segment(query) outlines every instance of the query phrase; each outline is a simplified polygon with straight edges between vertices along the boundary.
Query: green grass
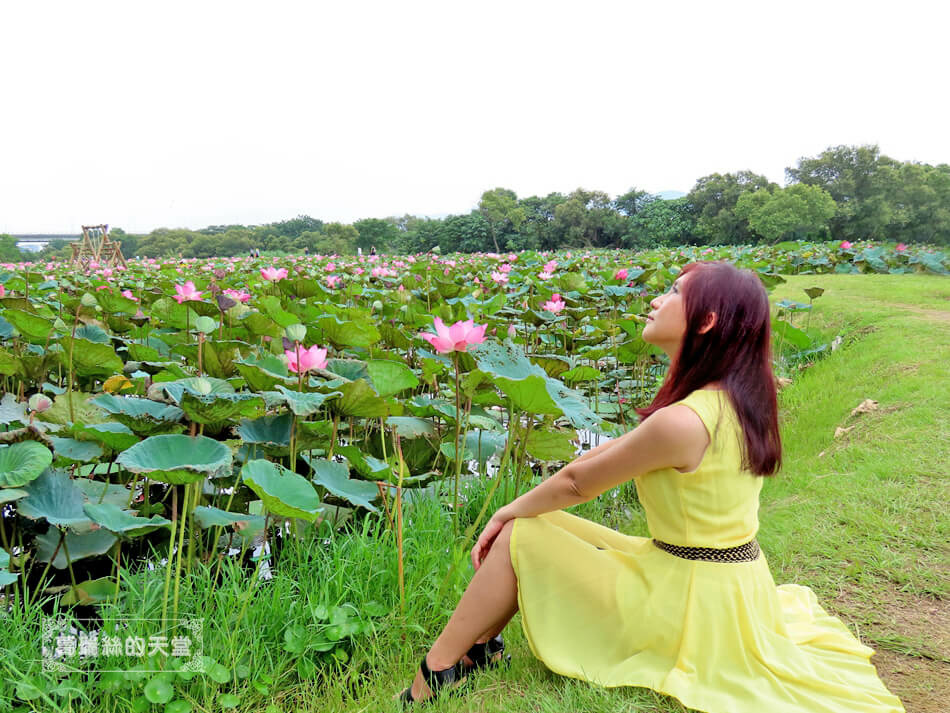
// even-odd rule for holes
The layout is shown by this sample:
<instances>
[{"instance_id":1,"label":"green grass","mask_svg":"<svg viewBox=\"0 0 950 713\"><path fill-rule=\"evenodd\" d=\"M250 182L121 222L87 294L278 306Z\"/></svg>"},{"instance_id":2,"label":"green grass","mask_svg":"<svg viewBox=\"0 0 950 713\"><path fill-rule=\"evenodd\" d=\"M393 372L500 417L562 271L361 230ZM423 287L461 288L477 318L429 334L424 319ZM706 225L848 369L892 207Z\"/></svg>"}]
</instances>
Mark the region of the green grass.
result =
<instances>
[{"instance_id":1,"label":"green grass","mask_svg":"<svg viewBox=\"0 0 950 713\"><path fill-rule=\"evenodd\" d=\"M781 475L767 482L762 497L760 538L776 581L806 584L870 646L939 667L950 655L943 635L950 578L950 525L943 508L950 495L946 465L950 460L950 279L925 276L794 276L774 291L773 300L805 300L803 288L818 285L827 290L815 303L808 331L824 342L843 336L840 347L797 371L780 396L785 462ZM230 690L242 696L238 711L397 711L391 697L408 684L424 651L448 616L470 576L466 544L453 540L450 516L437 502L427 500L407 509L405 528L406 597L400 606L394 539L382 521L368 518L343 531L282 550L273 578L257 585L243 618L238 615L251 580L245 571L227 569L217 589L201 570L184 583L180 612L205 618L204 650L231 671L232 681L221 685L201 679L174 681L174 687L200 711L221 710L219 693ZM509 669L481 673L463 696L439 703L439 711L630 712L672 713L685 710L677 702L644 689L601 689L553 674L530 654L517 617L504 633L513 661ZM4 616L5 650L0 667L0 711L11 710L14 680L33 680L47 695L12 710L133 711L146 680L128 682L108 697L97 696L92 681L77 674L62 680L39 671L37 638L40 616L35 611ZM285 631L298 625L310 637L321 607L342 606L358 613L367 629L351 638L346 663L328 664L326 655L312 650L298 654L285 651ZM574 511L630 534L646 534L644 517L628 485ZM929 710L927 701L950 693L938 669L930 668L912 680L881 674L910 710ZM117 614L154 617L161 607L161 576L139 572ZM481 506L485 485L471 483L460 518L470 523ZM851 417L849 412L866 399L878 401L878 411ZM385 612L371 617L368 602L381 603ZM844 437L834 439L835 427L853 427Z\"/></svg>"}]
</instances>

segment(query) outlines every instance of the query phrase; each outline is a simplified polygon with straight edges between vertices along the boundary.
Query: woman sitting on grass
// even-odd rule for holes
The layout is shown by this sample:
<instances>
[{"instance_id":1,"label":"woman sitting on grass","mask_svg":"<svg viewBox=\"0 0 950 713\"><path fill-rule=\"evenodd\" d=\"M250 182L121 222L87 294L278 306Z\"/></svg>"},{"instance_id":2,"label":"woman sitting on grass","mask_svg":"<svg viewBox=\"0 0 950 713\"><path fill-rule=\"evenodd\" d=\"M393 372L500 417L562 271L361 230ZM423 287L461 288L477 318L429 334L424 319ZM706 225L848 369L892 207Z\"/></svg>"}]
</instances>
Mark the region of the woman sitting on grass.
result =
<instances>
[{"instance_id":1,"label":"woman sitting on grass","mask_svg":"<svg viewBox=\"0 0 950 713\"><path fill-rule=\"evenodd\" d=\"M411 687L400 696L405 703L427 700L441 689L455 688L470 672L499 661L503 647L500 632L520 608L524 633L533 653L555 672L606 687L643 686L677 698L688 707L711 713L869 713L903 711L900 701L886 690L868 659L874 651L860 643L839 620L826 614L808 587L775 584L757 542L759 496L764 476L776 474L781 464L776 392L770 354L770 313L767 293L756 275L725 263L697 263L686 266L669 292L653 300L642 337L668 354L671 364L667 377L637 428L586 453L493 515L471 551L475 574L447 625L425 656ZM561 510L589 500L633 478L652 539L626 536Z\"/></svg>"}]
</instances>

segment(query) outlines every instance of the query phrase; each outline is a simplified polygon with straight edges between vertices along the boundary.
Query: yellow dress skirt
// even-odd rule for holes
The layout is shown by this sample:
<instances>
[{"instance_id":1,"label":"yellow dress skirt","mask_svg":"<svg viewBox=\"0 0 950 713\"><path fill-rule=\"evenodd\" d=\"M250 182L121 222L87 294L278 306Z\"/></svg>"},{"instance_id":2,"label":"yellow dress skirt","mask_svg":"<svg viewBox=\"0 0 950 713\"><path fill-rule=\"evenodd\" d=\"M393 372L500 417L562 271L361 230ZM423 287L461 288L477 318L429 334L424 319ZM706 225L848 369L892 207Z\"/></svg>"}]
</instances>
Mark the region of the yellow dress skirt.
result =
<instances>
[{"instance_id":1,"label":"yellow dress skirt","mask_svg":"<svg viewBox=\"0 0 950 713\"><path fill-rule=\"evenodd\" d=\"M675 697L688 707L709 713L891 713L904 710L898 698L887 691L869 660L874 650L860 643L841 621L825 612L809 587L794 585L775 586L764 553L751 562L713 562L684 559L657 548L650 539L629 536L561 511L515 521L510 547L524 632L532 651L551 671L606 687L641 686ZM727 548L749 541L757 529L758 494L763 480L739 469L737 422L723 391L696 391L682 402L699 413L711 435L711 443L698 470L685 474L670 469L646 474L635 483L652 535L660 540L682 546Z\"/></svg>"}]
</instances>

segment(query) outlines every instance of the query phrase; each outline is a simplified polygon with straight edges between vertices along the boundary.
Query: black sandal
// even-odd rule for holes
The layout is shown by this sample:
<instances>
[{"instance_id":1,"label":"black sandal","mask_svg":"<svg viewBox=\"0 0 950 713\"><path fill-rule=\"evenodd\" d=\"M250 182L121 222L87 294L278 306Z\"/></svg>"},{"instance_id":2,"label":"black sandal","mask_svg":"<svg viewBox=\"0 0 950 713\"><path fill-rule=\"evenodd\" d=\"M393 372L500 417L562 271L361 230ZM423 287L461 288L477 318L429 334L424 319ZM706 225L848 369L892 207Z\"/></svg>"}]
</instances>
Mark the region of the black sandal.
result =
<instances>
[{"instance_id":1,"label":"black sandal","mask_svg":"<svg viewBox=\"0 0 950 713\"><path fill-rule=\"evenodd\" d=\"M499 665L500 663L509 664L511 659L510 655L496 659L494 657L498 654L502 654L506 648L501 634L500 634L484 643L475 643L466 654L473 663L471 666L462 665L469 671L474 671L483 668L493 668Z\"/></svg>"},{"instance_id":2,"label":"black sandal","mask_svg":"<svg viewBox=\"0 0 950 713\"><path fill-rule=\"evenodd\" d=\"M446 669L433 671L429 669L424 655L420 667L423 678L429 688L433 699L437 696L440 689L465 680L464 672L462 664L458 663ZM418 703L412 694L412 686L410 685L398 698L404 704ZM431 699L427 698L422 701L423 703Z\"/></svg>"}]
</instances>

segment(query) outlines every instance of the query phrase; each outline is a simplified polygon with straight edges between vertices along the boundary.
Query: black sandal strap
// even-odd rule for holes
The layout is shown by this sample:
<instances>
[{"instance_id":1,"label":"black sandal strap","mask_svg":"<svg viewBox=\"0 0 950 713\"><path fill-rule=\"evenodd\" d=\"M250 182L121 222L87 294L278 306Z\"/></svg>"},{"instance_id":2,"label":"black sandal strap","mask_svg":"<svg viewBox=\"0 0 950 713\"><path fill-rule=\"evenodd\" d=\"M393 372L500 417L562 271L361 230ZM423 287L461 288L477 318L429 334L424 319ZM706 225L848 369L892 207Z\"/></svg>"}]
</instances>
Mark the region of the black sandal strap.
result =
<instances>
[{"instance_id":1,"label":"black sandal strap","mask_svg":"<svg viewBox=\"0 0 950 713\"><path fill-rule=\"evenodd\" d=\"M428 667L425 655L420 665L420 669L424 679L432 693L435 694L443 687L459 681L461 672L460 664L458 663L446 669L433 671Z\"/></svg>"}]
</instances>

